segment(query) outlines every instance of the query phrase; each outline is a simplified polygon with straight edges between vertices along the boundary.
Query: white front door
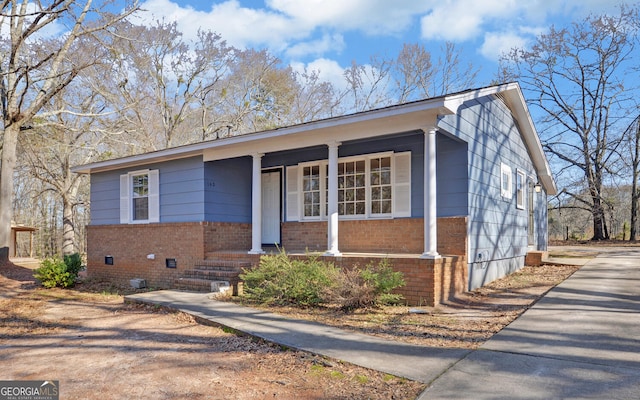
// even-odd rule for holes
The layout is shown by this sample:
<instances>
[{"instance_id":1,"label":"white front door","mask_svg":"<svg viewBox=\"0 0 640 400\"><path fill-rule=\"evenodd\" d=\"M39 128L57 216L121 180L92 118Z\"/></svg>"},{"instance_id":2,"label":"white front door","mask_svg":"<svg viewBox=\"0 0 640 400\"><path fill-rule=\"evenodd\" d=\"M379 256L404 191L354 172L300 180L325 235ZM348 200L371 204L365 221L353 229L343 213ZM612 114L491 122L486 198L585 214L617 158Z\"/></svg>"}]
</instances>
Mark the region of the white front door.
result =
<instances>
[{"instance_id":1,"label":"white front door","mask_svg":"<svg viewBox=\"0 0 640 400\"><path fill-rule=\"evenodd\" d=\"M281 209L281 171L262 173L262 181L261 185L262 189L262 244L269 245L280 244L280 231Z\"/></svg>"}]
</instances>

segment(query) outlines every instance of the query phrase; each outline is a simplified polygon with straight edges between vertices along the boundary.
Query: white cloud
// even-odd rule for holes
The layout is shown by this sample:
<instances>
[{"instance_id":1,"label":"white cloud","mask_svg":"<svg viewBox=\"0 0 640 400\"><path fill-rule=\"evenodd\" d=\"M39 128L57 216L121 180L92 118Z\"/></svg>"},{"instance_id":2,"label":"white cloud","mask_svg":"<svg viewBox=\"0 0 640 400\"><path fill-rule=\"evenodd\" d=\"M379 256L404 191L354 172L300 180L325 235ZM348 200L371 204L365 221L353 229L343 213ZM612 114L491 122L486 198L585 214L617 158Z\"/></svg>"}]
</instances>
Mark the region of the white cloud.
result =
<instances>
[{"instance_id":1,"label":"white cloud","mask_svg":"<svg viewBox=\"0 0 640 400\"><path fill-rule=\"evenodd\" d=\"M459 42L485 40L479 52L492 59L512 44L519 45L534 32L540 32L556 21L566 22L567 18L581 18L589 12L600 12L614 9L615 1L608 0L395 0L391 3L387 0L270 0L259 1L233 0L215 0L208 10L196 9L182 2L198 0L145 0L141 6L149 12L139 14L140 21L150 23L154 20L163 18L167 21L177 21L179 30L183 32L185 39L194 39L199 28L218 32L229 44L239 48L253 47L269 49L272 53L294 59L335 56L348 52L353 43L347 43L348 38L359 35L370 48L370 55L387 50L375 44L375 37L387 38L393 36L413 43L417 38L407 36L416 29L416 21L420 21L421 39L428 41L448 40Z\"/></svg>"},{"instance_id":2,"label":"white cloud","mask_svg":"<svg viewBox=\"0 0 640 400\"><path fill-rule=\"evenodd\" d=\"M194 39L198 29L210 30L220 34L229 44L241 48L257 46L258 47L264 46L276 51L285 48L290 41L300 39L309 35L309 29L281 14L262 9L243 8L237 0L230 0L214 4L209 12L196 10L189 6L182 7L169 0L147 0L140 6L148 12L139 16L143 21L150 22L157 19L164 18L168 21L176 21L185 38Z\"/></svg>"},{"instance_id":3,"label":"white cloud","mask_svg":"<svg viewBox=\"0 0 640 400\"><path fill-rule=\"evenodd\" d=\"M186 38L194 38L199 27L217 32L229 43L237 47L264 46L274 49L284 49L296 41L308 39L318 30L329 33L330 37L348 31L359 31L371 35L398 35L409 29L417 16L427 11L430 7L427 2L411 0L396 0L391 8L387 0L267 0L264 8L251 8L243 6L239 0L228 0L214 3L209 11L196 10L192 7L178 5L176 0L146 0L140 6L149 12L140 15L141 21L149 23L156 19L164 18L168 21L176 21Z\"/></svg>"},{"instance_id":4,"label":"white cloud","mask_svg":"<svg viewBox=\"0 0 640 400\"><path fill-rule=\"evenodd\" d=\"M340 30L358 30L372 35L379 34L384 35L395 34L405 31L412 23L415 16L425 12L430 8L429 1L397 0L390 4L388 0L267 0L266 2L269 7L286 15L297 21L302 21L309 26L315 27L320 26L334 28Z\"/></svg>"},{"instance_id":5,"label":"white cloud","mask_svg":"<svg viewBox=\"0 0 640 400\"><path fill-rule=\"evenodd\" d=\"M324 58L319 58L306 64L299 62L295 62L291 64L293 70L302 73L305 69L310 72L313 71L317 72L320 80L325 81L330 83L339 90L346 88L346 82L344 78L344 73L345 69L339 65L337 61Z\"/></svg>"},{"instance_id":6,"label":"white cloud","mask_svg":"<svg viewBox=\"0 0 640 400\"><path fill-rule=\"evenodd\" d=\"M472 0L450 0L439 3L426 15L421 18L421 27L422 37L426 39L443 39L453 41L462 41L474 38L479 35L483 26L493 20L511 18L518 10L518 2L514 0L486 0L482 1Z\"/></svg>"},{"instance_id":7,"label":"white cloud","mask_svg":"<svg viewBox=\"0 0 640 400\"><path fill-rule=\"evenodd\" d=\"M493 32L484 34L484 41L480 49L480 53L485 57L492 60L497 61L501 55L507 53L514 48L524 48L527 43L527 39L524 37L515 33L507 32Z\"/></svg>"},{"instance_id":8,"label":"white cloud","mask_svg":"<svg viewBox=\"0 0 640 400\"><path fill-rule=\"evenodd\" d=\"M291 46L286 52L288 56L294 59L310 55L318 57L327 52L341 53L345 46L343 35L337 34L325 34L319 39L306 42L302 42Z\"/></svg>"},{"instance_id":9,"label":"white cloud","mask_svg":"<svg viewBox=\"0 0 640 400\"><path fill-rule=\"evenodd\" d=\"M615 9L618 2L610 0L529 0L525 1L517 0L444 0L435 4L429 12L421 18L421 32L424 39L459 41L471 40L483 34L486 29L495 30L505 30L499 26L532 26L549 25L549 19L553 17L568 17L572 19L581 18L592 12L597 13Z\"/></svg>"}]
</instances>

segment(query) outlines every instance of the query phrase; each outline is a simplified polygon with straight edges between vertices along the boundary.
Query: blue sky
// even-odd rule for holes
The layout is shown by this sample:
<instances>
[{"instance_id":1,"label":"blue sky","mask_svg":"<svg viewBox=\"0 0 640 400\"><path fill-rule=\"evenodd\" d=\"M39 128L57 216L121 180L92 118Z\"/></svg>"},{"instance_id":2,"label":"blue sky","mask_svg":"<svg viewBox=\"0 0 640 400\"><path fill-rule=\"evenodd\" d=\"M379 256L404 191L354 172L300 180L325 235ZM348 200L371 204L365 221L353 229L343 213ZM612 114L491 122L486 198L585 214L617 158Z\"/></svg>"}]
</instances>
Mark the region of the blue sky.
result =
<instances>
[{"instance_id":1,"label":"blue sky","mask_svg":"<svg viewBox=\"0 0 640 400\"><path fill-rule=\"evenodd\" d=\"M613 0L343 0L224 0L217 1L186 0L144 0L141 5L146 11L138 17L143 24L157 18L176 22L187 39L194 38L199 27L219 33L230 44L239 48L266 48L282 60L298 69L305 67L318 71L324 79L334 82L339 81L343 70L354 62L367 65L372 55L396 56L403 43L421 43L436 55L447 40L453 42L463 51L465 60L481 70L477 85L485 85L494 77L500 53L514 47L524 47L537 35L553 24L560 26L582 18L591 12L599 13L614 9L617 1Z\"/></svg>"}]
</instances>

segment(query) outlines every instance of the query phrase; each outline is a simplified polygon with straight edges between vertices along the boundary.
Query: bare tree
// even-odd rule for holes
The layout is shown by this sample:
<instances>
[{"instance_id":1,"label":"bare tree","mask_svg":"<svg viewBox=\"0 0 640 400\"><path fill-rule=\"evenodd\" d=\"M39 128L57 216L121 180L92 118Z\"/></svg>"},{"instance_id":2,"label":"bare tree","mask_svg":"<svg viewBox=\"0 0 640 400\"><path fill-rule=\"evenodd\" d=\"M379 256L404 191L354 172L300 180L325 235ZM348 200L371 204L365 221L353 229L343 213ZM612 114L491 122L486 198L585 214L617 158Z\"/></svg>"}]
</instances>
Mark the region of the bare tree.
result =
<instances>
[{"instance_id":1,"label":"bare tree","mask_svg":"<svg viewBox=\"0 0 640 400\"><path fill-rule=\"evenodd\" d=\"M430 52L421 44L405 44L396 58L392 71L394 77L396 97L400 103L423 98L429 98L466 89L474 85L479 71L471 63L462 68L460 59L461 51L452 42L446 42L441 49L441 55L434 60Z\"/></svg>"},{"instance_id":2,"label":"bare tree","mask_svg":"<svg viewBox=\"0 0 640 400\"><path fill-rule=\"evenodd\" d=\"M62 224L61 247L62 255L69 255L79 251L76 217L76 206L87 204L86 193L80 186L88 183L85 175L71 173L72 165L86 163L97 158L101 147L108 145L111 138L110 129L104 129L101 119L110 113L105 110L106 104L97 93L90 90L90 84L84 84L86 77L67 86L66 90L55 96L47 107L59 111L46 120L39 120L37 126L21 135L19 145L22 156L20 161L29 169L32 178L41 181L45 190L49 191L58 198L62 207Z\"/></svg>"},{"instance_id":3,"label":"bare tree","mask_svg":"<svg viewBox=\"0 0 640 400\"><path fill-rule=\"evenodd\" d=\"M222 119L226 120L225 129L221 127L218 137L241 134L279 127L287 124L298 92L298 84L294 73L290 67L282 64L281 60L265 50L246 49L241 51L237 50L228 75L223 80L222 91L218 92L217 96L221 101L213 107L207 105L212 113L216 113Z\"/></svg>"},{"instance_id":4,"label":"bare tree","mask_svg":"<svg viewBox=\"0 0 640 400\"><path fill-rule=\"evenodd\" d=\"M358 65L354 60L350 67L346 69L343 74L347 84L347 88L341 96L344 107L355 112L364 111L379 107L390 105L392 102L389 86L392 79L391 73L392 61L383 57L377 56L372 56L370 65Z\"/></svg>"},{"instance_id":5,"label":"bare tree","mask_svg":"<svg viewBox=\"0 0 640 400\"><path fill-rule=\"evenodd\" d=\"M631 201L630 210L630 235L629 240L633 241L637 240L638 230L638 213L640 204L640 190L638 187L638 181L640 178L640 116L637 116L629 126L625 133L629 145L627 148L632 156L630 160L626 159L627 163L630 167L631 173L631 193L630 197Z\"/></svg>"},{"instance_id":6,"label":"bare tree","mask_svg":"<svg viewBox=\"0 0 640 400\"><path fill-rule=\"evenodd\" d=\"M34 118L50 100L76 78L79 72L96 61L90 59L88 64L78 60L69 59L69 52L74 44L106 28L137 10L137 2L133 0L122 14L114 15L103 12L109 6L108 2L97 3L91 0L80 1L70 0L33 1L3 0L0 18L0 26L7 27L9 32L8 38L2 41L0 52L0 92L2 108L3 136L0 178L0 262L8 259L12 213L12 202L14 187L13 177L16 164L16 149L20 133L34 125ZM47 40L42 38L43 31L57 23L68 28L63 34L56 38Z\"/></svg>"},{"instance_id":7,"label":"bare tree","mask_svg":"<svg viewBox=\"0 0 640 400\"><path fill-rule=\"evenodd\" d=\"M615 163L622 130L620 126L631 108L635 106L632 98L638 94L638 83L631 71L638 61L636 57L638 22L638 12L636 8L621 6L617 15L592 15L566 29L551 28L549 32L539 36L531 49L515 49L503 61L507 62L507 72L502 78L519 80L524 89L533 93L531 104L537 108L538 124L543 137L543 146L559 167L561 176L583 176L587 188L586 192L565 190L565 193L590 210L593 220L593 240L600 240L609 238L605 215L606 201L603 191L603 184L607 176L612 173L611 167Z\"/></svg>"},{"instance_id":8,"label":"bare tree","mask_svg":"<svg viewBox=\"0 0 640 400\"><path fill-rule=\"evenodd\" d=\"M435 57L421 44L404 44L396 57L372 56L369 65L359 65L354 62L343 74L348 87L341 96L344 102L349 103L344 106L356 112L383 106L439 96L472 87L475 83L479 71L471 63L463 67L460 58L461 52L453 43L447 42L442 48L439 57Z\"/></svg>"},{"instance_id":9,"label":"bare tree","mask_svg":"<svg viewBox=\"0 0 640 400\"><path fill-rule=\"evenodd\" d=\"M289 119L289 124L297 124L334 116L339 111L339 101L336 95L335 89L331 83L320 80L318 71L310 71L306 70L300 73L296 73L294 77L296 82L295 87L297 92L293 100L294 102L290 110Z\"/></svg>"}]
</instances>

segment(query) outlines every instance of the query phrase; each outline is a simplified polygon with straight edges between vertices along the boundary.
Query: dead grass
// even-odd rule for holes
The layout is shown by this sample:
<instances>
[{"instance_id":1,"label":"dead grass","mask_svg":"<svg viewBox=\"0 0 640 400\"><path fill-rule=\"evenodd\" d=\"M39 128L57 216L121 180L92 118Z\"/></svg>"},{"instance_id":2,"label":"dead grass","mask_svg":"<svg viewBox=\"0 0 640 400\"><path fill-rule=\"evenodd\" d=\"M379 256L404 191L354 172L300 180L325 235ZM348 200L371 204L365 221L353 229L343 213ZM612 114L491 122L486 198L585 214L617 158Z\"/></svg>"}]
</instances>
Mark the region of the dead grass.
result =
<instances>
[{"instance_id":1,"label":"dead grass","mask_svg":"<svg viewBox=\"0 0 640 400\"><path fill-rule=\"evenodd\" d=\"M35 287L29 272L16 267L0 266L0 367L4 371L2 379L58 379L66 399L95 398L97 392L104 399L138 398L179 399L208 399L212 398L251 399L277 398L292 399L415 399L426 385L379 372L289 349L245 336L238 336L232 331L199 324L193 316L159 307L123 303L123 295L133 289L90 280L71 289L46 289Z\"/></svg>"},{"instance_id":2,"label":"dead grass","mask_svg":"<svg viewBox=\"0 0 640 400\"><path fill-rule=\"evenodd\" d=\"M525 311L549 290L579 269L577 266L559 265L543 265L538 267L527 266L512 274L473 291L462 294L444 304L433 307L416 307L402 306L384 307L344 312L337 307L327 307L303 309L290 306L273 306L263 307L253 304L268 311L295 318L310 320L341 328L395 340L428 346L473 349L478 347Z\"/></svg>"}]
</instances>

